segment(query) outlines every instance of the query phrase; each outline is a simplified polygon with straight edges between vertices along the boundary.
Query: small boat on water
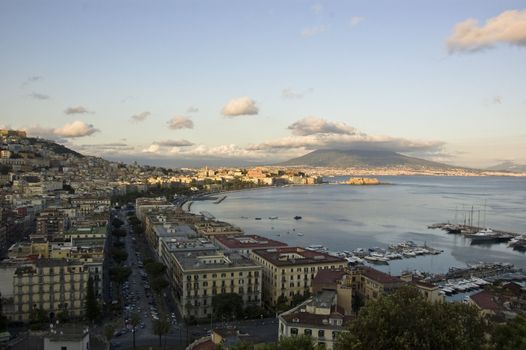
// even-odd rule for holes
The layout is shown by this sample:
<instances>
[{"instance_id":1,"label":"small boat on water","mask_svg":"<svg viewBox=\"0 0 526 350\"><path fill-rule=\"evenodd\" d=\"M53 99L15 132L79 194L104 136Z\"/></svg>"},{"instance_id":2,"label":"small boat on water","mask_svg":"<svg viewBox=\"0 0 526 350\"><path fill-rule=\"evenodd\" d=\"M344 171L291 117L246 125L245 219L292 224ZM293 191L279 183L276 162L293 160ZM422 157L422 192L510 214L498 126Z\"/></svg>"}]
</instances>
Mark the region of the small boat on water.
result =
<instances>
[{"instance_id":1,"label":"small boat on water","mask_svg":"<svg viewBox=\"0 0 526 350\"><path fill-rule=\"evenodd\" d=\"M268 217L268 219L273 220L275 220L279 218L276 216L272 216L274 217Z\"/></svg>"},{"instance_id":2,"label":"small boat on water","mask_svg":"<svg viewBox=\"0 0 526 350\"><path fill-rule=\"evenodd\" d=\"M296 220L298 220L302 219L302 216L294 216L295 221Z\"/></svg>"},{"instance_id":3,"label":"small boat on water","mask_svg":"<svg viewBox=\"0 0 526 350\"><path fill-rule=\"evenodd\" d=\"M255 217L255 220L261 220L263 219L259 217Z\"/></svg>"},{"instance_id":4,"label":"small boat on water","mask_svg":"<svg viewBox=\"0 0 526 350\"><path fill-rule=\"evenodd\" d=\"M299 233L298 231L297 236L304 236L304 234L300 232Z\"/></svg>"}]
</instances>

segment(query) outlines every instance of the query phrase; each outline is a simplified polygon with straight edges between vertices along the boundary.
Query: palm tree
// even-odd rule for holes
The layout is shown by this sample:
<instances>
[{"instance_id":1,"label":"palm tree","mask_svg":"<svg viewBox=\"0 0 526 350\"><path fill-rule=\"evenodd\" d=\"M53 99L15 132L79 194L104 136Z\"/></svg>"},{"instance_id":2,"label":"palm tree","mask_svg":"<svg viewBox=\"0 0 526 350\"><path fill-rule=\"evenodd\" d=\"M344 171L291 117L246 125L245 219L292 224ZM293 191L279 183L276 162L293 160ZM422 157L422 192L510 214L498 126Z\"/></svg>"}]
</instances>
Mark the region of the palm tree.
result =
<instances>
[{"instance_id":1,"label":"palm tree","mask_svg":"<svg viewBox=\"0 0 526 350\"><path fill-rule=\"evenodd\" d=\"M136 328L140 323L140 319L141 321L140 315L137 313L132 313L130 319L130 324L132 325L133 347L135 350L136 346L136 341L135 343L136 335Z\"/></svg>"},{"instance_id":2,"label":"palm tree","mask_svg":"<svg viewBox=\"0 0 526 350\"><path fill-rule=\"evenodd\" d=\"M166 317L163 316L158 320L155 321L153 325L153 333L159 336L159 346L162 346L161 339L162 341L162 336L166 336L170 329L170 324Z\"/></svg>"},{"instance_id":3,"label":"palm tree","mask_svg":"<svg viewBox=\"0 0 526 350\"><path fill-rule=\"evenodd\" d=\"M113 337L115 330L115 326L112 324L107 324L104 328L103 332L108 344L108 349L111 349L111 340Z\"/></svg>"}]
</instances>

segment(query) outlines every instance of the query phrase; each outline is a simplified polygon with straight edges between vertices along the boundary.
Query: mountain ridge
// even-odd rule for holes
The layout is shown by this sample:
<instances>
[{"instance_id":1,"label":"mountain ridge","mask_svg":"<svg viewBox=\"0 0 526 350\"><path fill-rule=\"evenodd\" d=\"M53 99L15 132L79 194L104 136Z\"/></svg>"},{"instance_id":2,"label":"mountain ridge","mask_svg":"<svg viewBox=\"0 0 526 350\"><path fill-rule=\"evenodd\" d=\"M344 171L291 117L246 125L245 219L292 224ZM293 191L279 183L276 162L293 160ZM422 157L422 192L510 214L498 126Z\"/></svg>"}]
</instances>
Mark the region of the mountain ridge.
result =
<instances>
[{"instance_id":1,"label":"mountain ridge","mask_svg":"<svg viewBox=\"0 0 526 350\"><path fill-rule=\"evenodd\" d=\"M396 152L390 151L362 150L348 150L323 149L316 150L305 155L275 164L281 166L301 166L324 167L342 168L357 167L381 168L390 167L398 167L402 166L406 167L419 168L427 167L428 168L445 169L460 168L454 166L413 157L406 156Z\"/></svg>"}]
</instances>

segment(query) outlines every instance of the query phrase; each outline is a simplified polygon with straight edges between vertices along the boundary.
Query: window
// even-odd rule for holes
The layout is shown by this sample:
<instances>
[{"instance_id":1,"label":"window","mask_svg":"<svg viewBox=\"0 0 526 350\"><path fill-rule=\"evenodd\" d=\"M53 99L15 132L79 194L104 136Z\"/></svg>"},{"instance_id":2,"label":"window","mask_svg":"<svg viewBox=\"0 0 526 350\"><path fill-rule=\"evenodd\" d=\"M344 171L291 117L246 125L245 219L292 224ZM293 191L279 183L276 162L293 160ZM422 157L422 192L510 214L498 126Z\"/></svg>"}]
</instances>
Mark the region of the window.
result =
<instances>
[{"instance_id":1,"label":"window","mask_svg":"<svg viewBox=\"0 0 526 350\"><path fill-rule=\"evenodd\" d=\"M313 335L312 334L312 330L310 329L305 329L304 331L304 335L309 336Z\"/></svg>"},{"instance_id":2,"label":"window","mask_svg":"<svg viewBox=\"0 0 526 350\"><path fill-rule=\"evenodd\" d=\"M320 338L324 338L325 336L324 330L319 330L318 333L318 337Z\"/></svg>"},{"instance_id":3,"label":"window","mask_svg":"<svg viewBox=\"0 0 526 350\"><path fill-rule=\"evenodd\" d=\"M298 334L298 329L296 328L291 328L290 332L291 334L291 336L297 336Z\"/></svg>"},{"instance_id":4,"label":"window","mask_svg":"<svg viewBox=\"0 0 526 350\"><path fill-rule=\"evenodd\" d=\"M67 350L67 346L61 346L61 350Z\"/></svg>"}]
</instances>

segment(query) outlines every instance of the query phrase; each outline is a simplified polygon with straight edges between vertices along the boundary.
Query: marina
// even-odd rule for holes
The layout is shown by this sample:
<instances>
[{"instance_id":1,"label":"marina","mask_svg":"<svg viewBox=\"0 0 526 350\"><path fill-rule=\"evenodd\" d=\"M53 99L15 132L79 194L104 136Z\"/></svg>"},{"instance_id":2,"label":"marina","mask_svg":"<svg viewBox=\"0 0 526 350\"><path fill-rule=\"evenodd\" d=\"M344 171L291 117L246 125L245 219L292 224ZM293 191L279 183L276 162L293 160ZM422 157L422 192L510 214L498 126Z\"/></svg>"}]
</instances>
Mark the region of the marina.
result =
<instances>
[{"instance_id":1,"label":"marina","mask_svg":"<svg viewBox=\"0 0 526 350\"><path fill-rule=\"evenodd\" d=\"M466 238L471 239L471 244L484 244L509 242L514 239L512 247L522 248L526 249L526 237L518 233L499 230L463 224L438 223L427 226L431 229L440 229L450 234L458 234L462 235Z\"/></svg>"}]
</instances>

